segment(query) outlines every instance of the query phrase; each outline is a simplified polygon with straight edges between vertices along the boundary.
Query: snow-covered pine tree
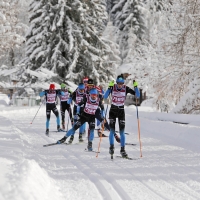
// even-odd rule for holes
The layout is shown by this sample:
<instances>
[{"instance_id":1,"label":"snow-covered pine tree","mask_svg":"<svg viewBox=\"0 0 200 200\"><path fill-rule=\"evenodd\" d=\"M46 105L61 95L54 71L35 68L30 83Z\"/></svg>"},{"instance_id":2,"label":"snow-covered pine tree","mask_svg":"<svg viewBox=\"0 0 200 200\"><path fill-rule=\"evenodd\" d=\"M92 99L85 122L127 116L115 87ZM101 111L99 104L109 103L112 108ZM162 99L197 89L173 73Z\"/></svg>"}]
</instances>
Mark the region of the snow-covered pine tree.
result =
<instances>
[{"instance_id":1,"label":"snow-covered pine tree","mask_svg":"<svg viewBox=\"0 0 200 200\"><path fill-rule=\"evenodd\" d=\"M144 6L141 0L121 0L115 5L111 11L111 19L113 19L114 25L118 27L119 31L118 32L118 39L120 47L121 54L121 58L124 60L126 57L130 48L134 48L129 46L128 39L130 35L131 38L133 33L137 38L137 40L142 40L142 39L145 35L145 27L146 27L144 19L144 12L143 14Z\"/></svg>"},{"instance_id":2,"label":"snow-covered pine tree","mask_svg":"<svg viewBox=\"0 0 200 200\"><path fill-rule=\"evenodd\" d=\"M106 9L100 0L87 1L73 0L66 1L64 0L34 0L30 6L30 13L31 11L30 20L31 26L29 31L27 34L27 55L25 61L24 61L31 70L38 70L42 67L47 68L57 73L59 78L71 80L77 83L86 75L93 77L97 82L107 81L107 70L112 74L112 69L105 69L105 60L110 53L112 53L105 42L101 39L101 35L105 27L105 21L107 17Z\"/></svg>"},{"instance_id":3,"label":"snow-covered pine tree","mask_svg":"<svg viewBox=\"0 0 200 200\"><path fill-rule=\"evenodd\" d=\"M22 43L24 42L25 38L23 35L25 27L19 20L18 18L18 14L19 10L18 1L8 0L1 0L0 3L0 58L7 55L8 54L11 62L10 65L14 65L14 50L15 48L19 48Z\"/></svg>"},{"instance_id":4,"label":"snow-covered pine tree","mask_svg":"<svg viewBox=\"0 0 200 200\"><path fill-rule=\"evenodd\" d=\"M198 112L199 100L199 96L194 93L198 93L199 89L199 81L197 81L200 72L199 69L199 51L200 43L198 39L200 31L198 27L200 7L200 2L196 1L191 1L187 0L181 1L174 1L171 5L171 9L165 11L165 21L162 21L162 27L166 27L164 30L160 29L159 37L160 37L159 45L160 59L162 59L160 70L163 73L159 73L157 81L154 82L154 86L156 90L155 93L157 97L157 102L165 100L172 109L175 105L174 112L183 113L187 113ZM164 15L161 17L164 18Z\"/></svg>"}]
</instances>

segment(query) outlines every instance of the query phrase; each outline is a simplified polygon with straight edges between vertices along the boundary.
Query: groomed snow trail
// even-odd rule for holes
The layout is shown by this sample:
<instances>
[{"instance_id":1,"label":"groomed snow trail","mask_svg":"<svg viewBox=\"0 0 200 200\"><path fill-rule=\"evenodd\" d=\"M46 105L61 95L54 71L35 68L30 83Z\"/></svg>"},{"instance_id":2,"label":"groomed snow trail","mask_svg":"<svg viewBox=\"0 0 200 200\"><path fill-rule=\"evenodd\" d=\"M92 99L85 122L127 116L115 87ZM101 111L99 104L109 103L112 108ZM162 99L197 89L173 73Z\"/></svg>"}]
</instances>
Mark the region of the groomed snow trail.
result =
<instances>
[{"instance_id":1,"label":"groomed snow trail","mask_svg":"<svg viewBox=\"0 0 200 200\"><path fill-rule=\"evenodd\" d=\"M72 145L58 145L47 147L43 147L44 144L52 143L63 137L66 132L56 132L56 121L55 116L51 113L50 130L50 137L45 136L45 107L43 106L39 112L32 125L30 123L37 111L38 107L5 109L0 112L0 160L3 164L0 169L4 173L1 174L0 191L0 199L6 200L17 199L30 200L28 199L55 200L69 199L84 200L96 199L131 200L170 200L174 199L179 200L200 200L200 150L195 147L197 137L188 141L184 137L186 133L194 135L198 131L200 134L200 128L197 126L194 127L153 120L141 117L140 119L141 129L142 151L143 157L140 159L140 155L137 131L137 121L135 109L130 108L126 108L126 131L131 134L126 136L127 142L136 143L136 146L126 146L128 155L137 160L128 160L115 157L120 153L120 145L115 142L115 151L113 162L108 154L109 144L108 138L103 138L98 159L95 152L84 152L87 145L87 140L86 135L83 144L75 144L78 140L78 133L75 134L75 138ZM98 149L99 138L95 138L93 144L94 151ZM69 116L66 113L66 122ZM115 129L118 130L118 123ZM106 136L110 133L105 132Z\"/></svg>"}]
</instances>

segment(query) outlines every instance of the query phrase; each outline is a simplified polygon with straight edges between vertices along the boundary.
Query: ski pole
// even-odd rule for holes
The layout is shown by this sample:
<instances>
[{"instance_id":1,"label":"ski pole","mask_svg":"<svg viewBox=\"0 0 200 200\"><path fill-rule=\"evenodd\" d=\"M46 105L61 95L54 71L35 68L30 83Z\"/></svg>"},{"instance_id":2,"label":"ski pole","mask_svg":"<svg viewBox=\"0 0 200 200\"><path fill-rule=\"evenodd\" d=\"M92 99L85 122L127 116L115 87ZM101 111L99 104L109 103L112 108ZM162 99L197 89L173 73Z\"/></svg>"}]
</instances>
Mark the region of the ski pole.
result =
<instances>
[{"instance_id":1,"label":"ski pole","mask_svg":"<svg viewBox=\"0 0 200 200\"><path fill-rule=\"evenodd\" d=\"M137 100L136 98L136 108L137 114L138 128L138 137L140 145L140 157L142 157L142 145L140 137L140 124L138 111Z\"/></svg>"},{"instance_id":2,"label":"ski pole","mask_svg":"<svg viewBox=\"0 0 200 200\"><path fill-rule=\"evenodd\" d=\"M33 119L30 124L32 124L35 118L41 107L45 100L45 99L41 102L41 106L40 104L39 108L36 113Z\"/></svg>"},{"instance_id":3,"label":"ski pole","mask_svg":"<svg viewBox=\"0 0 200 200\"><path fill-rule=\"evenodd\" d=\"M100 151L100 146L102 139L102 135L104 131L104 124L106 121L106 119L103 120L102 129L102 133L100 135L100 140L98 146L98 150L96 156L97 157L98 157L99 149ZM106 118L108 107L108 103L107 106L105 116Z\"/></svg>"}]
</instances>

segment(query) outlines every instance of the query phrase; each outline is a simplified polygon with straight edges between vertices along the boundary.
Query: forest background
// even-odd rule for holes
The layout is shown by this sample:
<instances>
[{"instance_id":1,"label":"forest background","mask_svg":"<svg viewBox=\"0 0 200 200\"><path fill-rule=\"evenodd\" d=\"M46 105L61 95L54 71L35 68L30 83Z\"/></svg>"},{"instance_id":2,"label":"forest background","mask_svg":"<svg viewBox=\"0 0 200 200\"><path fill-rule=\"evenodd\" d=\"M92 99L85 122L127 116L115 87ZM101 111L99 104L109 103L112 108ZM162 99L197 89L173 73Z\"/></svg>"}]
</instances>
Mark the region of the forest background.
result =
<instances>
[{"instance_id":1,"label":"forest background","mask_svg":"<svg viewBox=\"0 0 200 200\"><path fill-rule=\"evenodd\" d=\"M1 0L0 5L0 66L1 72L7 72L12 69L15 73L11 76L7 76L3 73L0 74L0 86L9 88L13 84L12 79L18 79L18 86L37 88L39 83L45 86L51 82L59 83L66 79L78 85L84 76L90 76L99 84L103 85L105 90L109 81L116 78L118 74L127 72L131 74L126 80L126 84L132 87L133 79L137 80L141 89L147 94L148 98L153 98L153 106L162 111L189 114L199 114L200 105L199 52L200 43L199 39L200 19L200 0L95 0ZM48 76L41 76L37 74L48 74Z\"/></svg>"}]
</instances>

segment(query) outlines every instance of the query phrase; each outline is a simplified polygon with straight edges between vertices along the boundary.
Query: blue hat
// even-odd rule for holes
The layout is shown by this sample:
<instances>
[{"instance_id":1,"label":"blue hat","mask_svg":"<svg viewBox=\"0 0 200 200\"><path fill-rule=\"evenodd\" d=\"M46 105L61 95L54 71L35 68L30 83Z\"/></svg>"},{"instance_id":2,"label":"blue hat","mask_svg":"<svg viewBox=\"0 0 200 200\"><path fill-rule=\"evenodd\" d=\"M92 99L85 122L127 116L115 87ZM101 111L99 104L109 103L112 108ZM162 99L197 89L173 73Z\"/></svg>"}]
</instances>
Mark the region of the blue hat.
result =
<instances>
[{"instance_id":1,"label":"blue hat","mask_svg":"<svg viewBox=\"0 0 200 200\"><path fill-rule=\"evenodd\" d=\"M83 83L79 83L78 87L80 90L84 90L85 89L85 85Z\"/></svg>"},{"instance_id":2,"label":"blue hat","mask_svg":"<svg viewBox=\"0 0 200 200\"><path fill-rule=\"evenodd\" d=\"M92 88L89 93L92 94L96 94L97 96L98 92L96 88Z\"/></svg>"},{"instance_id":3,"label":"blue hat","mask_svg":"<svg viewBox=\"0 0 200 200\"><path fill-rule=\"evenodd\" d=\"M124 79L122 77L118 77L116 81L116 83L124 83Z\"/></svg>"}]
</instances>

